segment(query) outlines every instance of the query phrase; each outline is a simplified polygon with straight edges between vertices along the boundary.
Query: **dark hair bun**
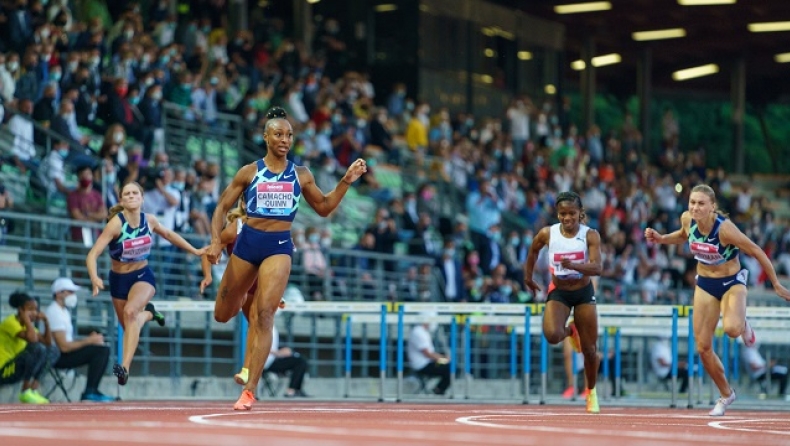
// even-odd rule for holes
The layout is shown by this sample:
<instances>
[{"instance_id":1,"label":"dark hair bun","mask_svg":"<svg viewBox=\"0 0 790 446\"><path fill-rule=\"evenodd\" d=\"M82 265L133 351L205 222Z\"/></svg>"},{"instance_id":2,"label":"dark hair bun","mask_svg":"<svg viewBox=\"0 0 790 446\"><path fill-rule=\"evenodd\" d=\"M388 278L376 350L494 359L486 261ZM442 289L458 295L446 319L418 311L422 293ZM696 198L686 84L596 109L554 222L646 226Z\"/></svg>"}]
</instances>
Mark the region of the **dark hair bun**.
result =
<instances>
[{"instance_id":1,"label":"dark hair bun","mask_svg":"<svg viewBox=\"0 0 790 446\"><path fill-rule=\"evenodd\" d=\"M283 108L279 107L272 107L266 114L266 119L285 119L287 118L287 114L286 112Z\"/></svg>"},{"instance_id":2,"label":"dark hair bun","mask_svg":"<svg viewBox=\"0 0 790 446\"><path fill-rule=\"evenodd\" d=\"M18 291L10 295L9 300L9 304L13 309L18 309L25 305L25 303L34 299L26 293Z\"/></svg>"}]
</instances>

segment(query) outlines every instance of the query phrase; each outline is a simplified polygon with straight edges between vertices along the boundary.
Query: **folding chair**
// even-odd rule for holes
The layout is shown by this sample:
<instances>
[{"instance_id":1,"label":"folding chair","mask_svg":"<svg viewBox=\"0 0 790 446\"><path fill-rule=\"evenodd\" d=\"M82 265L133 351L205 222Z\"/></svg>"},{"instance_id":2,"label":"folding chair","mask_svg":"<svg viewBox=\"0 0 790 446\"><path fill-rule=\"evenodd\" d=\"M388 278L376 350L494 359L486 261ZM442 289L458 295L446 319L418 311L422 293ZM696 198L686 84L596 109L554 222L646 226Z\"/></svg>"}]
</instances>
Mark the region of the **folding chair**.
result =
<instances>
[{"instance_id":1,"label":"folding chair","mask_svg":"<svg viewBox=\"0 0 790 446\"><path fill-rule=\"evenodd\" d=\"M50 397L55 391L59 388L66 399L70 404L69 390L73 387L76 382L76 374L72 379L71 385L67 389L64 383L64 379L61 371L53 367L49 367L48 371L54 382L52 387L45 395L46 398L50 399ZM68 372L65 369L64 372Z\"/></svg>"},{"instance_id":2,"label":"folding chair","mask_svg":"<svg viewBox=\"0 0 790 446\"><path fill-rule=\"evenodd\" d=\"M284 384L280 376L273 372L267 371L265 370L262 375L259 385L263 385L264 388L270 397L275 397L278 395Z\"/></svg>"}]
</instances>

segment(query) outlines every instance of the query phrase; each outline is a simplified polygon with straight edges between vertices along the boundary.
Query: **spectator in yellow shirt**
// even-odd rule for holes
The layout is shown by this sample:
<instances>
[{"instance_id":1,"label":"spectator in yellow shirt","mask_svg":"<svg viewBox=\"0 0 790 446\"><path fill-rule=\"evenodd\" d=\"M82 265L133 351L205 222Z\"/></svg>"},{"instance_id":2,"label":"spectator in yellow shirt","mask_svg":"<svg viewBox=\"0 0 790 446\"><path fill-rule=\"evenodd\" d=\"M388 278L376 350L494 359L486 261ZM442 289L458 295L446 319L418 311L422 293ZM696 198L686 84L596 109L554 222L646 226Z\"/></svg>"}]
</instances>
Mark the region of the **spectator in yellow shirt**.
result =
<instances>
[{"instance_id":1,"label":"spectator in yellow shirt","mask_svg":"<svg viewBox=\"0 0 790 446\"><path fill-rule=\"evenodd\" d=\"M10 296L9 301L10 306L16 309L17 313L10 315L0 323L0 381L0 385L14 383L22 379L22 391L19 398L22 403L39 404L46 404L50 401L38 392L40 377L47 368L48 361L54 362L57 358L48 358L58 350L46 348L51 344L51 335L47 319L43 312L39 312L36 300L24 292L16 292ZM34 325L40 320L43 324L45 329L42 335Z\"/></svg>"}]
</instances>

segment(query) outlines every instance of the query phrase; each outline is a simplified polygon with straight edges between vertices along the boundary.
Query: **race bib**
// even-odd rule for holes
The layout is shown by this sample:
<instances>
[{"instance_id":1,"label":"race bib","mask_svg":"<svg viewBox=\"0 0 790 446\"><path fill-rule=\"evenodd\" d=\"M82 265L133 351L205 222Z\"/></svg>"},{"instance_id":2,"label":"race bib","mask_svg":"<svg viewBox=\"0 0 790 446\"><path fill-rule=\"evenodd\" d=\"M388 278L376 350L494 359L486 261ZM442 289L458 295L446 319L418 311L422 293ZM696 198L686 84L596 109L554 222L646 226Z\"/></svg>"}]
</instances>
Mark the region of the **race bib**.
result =
<instances>
[{"instance_id":1,"label":"race bib","mask_svg":"<svg viewBox=\"0 0 790 446\"><path fill-rule=\"evenodd\" d=\"M132 260L149 255L153 244L152 236L148 235L126 240L122 242L123 248L122 258Z\"/></svg>"},{"instance_id":2,"label":"race bib","mask_svg":"<svg viewBox=\"0 0 790 446\"><path fill-rule=\"evenodd\" d=\"M257 208L265 213L272 214L285 214L292 209L294 198L294 187L293 183L281 182L264 182L256 185Z\"/></svg>"},{"instance_id":3,"label":"race bib","mask_svg":"<svg viewBox=\"0 0 790 446\"><path fill-rule=\"evenodd\" d=\"M584 251L578 251L574 252L554 253L553 261L554 269L554 276L564 276L567 278L582 277L581 273L577 271L563 268L562 264L563 260L567 259L574 263L584 263L586 259Z\"/></svg>"},{"instance_id":4,"label":"race bib","mask_svg":"<svg viewBox=\"0 0 790 446\"><path fill-rule=\"evenodd\" d=\"M698 242L690 242L690 250L697 260L709 261L718 261L723 260L723 256L719 252L717 246L711 244Z\"/></svg>"}]
</instances>

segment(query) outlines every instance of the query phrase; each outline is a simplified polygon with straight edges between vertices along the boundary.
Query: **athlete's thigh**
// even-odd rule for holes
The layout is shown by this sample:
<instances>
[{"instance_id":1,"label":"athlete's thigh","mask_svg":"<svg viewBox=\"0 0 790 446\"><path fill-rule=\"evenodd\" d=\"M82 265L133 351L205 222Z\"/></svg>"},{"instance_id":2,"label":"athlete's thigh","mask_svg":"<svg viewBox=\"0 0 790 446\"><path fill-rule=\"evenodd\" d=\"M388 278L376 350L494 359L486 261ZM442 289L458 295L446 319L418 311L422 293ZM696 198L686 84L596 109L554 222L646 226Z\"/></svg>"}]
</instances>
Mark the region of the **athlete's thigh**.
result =
<instances>
[{"instance_id":1,"label":"athlete's thigh","mask_svg":"<svg viewBox=\"0 0 790 446\"><path fill-rule=\"evenodd\" d=\"M216 302L216 306L231 304L237 308L241 307L247 293L254 282L259 268L252 264L232 254L229 259L228 264L223 274L218 291Z\"/></svg>"},{"instance_id":2,"label":"athlete's thigh","mask_svg":"<svg viewBox=\"0 0 790 446\"><path fill-rule=\"evenodd\" d=\"M721 302L721 312L724 326L729 326L728 321L732 320L736 321L736 324L742 324L746 317L747 297L747 290L746 286L738 284L740 285L735 285L725 292Z\"/></svg>"},{"instance_id":3,"label":"athlete's thigh","mask_svg":"<svg viewBox=\"0 0 790 446\"><path fill-rule=\"evenodd\" d=\"M291 256L283 254L279 254L268 257L264 260L258 272L258 286L255 295L255 304L259 310L267 309L276 310L283 295L286 287L288 283L291 269L292 260Z\"/></svg>"},{"instance_id":4,"label":"athlete's thigh","mask_svg":"<svg viewBox=\"0 0 790 446\"><path fill-rule=\"evenodd\" d=\"M693 319L695 340L698 345L710 345L720 318L721 309L721 305L720 301L710 294L699 287L695 287L693 302Z\"/></svg>"},{"instance_id":5,"label":"athlete's thigh","mask_svg":"<svg viewBox=\"0 0 790 446\"><path fill-rule=\"evenodd\" d=\"M141 281L133 284L129 291L127 300L126 309L134 309L136 313L142 311L144 308L151 300L155 294L155 288L150 283Z\"/></svg>"},{"instance_id":6,"label":"athlete's thigh","mask_svg":"<svg viewBox=\"0 0 790 446\"><path fill-rule=\"evenodd\" d=\"M596 345L598 338L598 321L597 308L595 304L579 304L574 307L574 322L578 331L583 349L587 346Z\"/></svg>"},{"instance_id":7,"label":"athlete's thigh","mask_svg":"<svg viewBox=\"0 0 790 446\"><path fill-rule=\"evenodd\" d=\"M544 332L553 332L560 329L564 329L570 313L570 308L565 304L555 300L551 300L546 303L543 318L543 324Z\"/></svg>"}]
</instances>

